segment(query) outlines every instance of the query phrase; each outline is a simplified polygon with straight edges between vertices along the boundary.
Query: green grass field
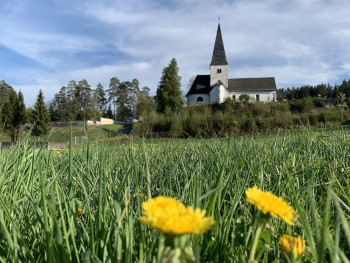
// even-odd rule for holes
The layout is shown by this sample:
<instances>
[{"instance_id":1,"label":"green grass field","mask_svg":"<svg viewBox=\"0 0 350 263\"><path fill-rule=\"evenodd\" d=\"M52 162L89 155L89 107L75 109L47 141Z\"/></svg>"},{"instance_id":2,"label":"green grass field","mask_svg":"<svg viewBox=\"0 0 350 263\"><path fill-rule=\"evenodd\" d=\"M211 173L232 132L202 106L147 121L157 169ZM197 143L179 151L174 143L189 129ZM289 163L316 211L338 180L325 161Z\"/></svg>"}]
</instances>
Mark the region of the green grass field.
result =
<instances>
[{"instance_id":1,"label":"green grass field","mask_svg":"<svg viewBox=\"0 0 350 263\"><path fill-rule=\"evenodd\" d=\"M53 127L48 135L40 137L40 141L61 142L69 142L70 138L71 132L73 137L79 137L86 136L84 126L73 126L71 131L71 127ZM123 129L131 129L131 126L129 125L109 124L111 125L93 126L87 126L87 132L88 136L92 141L109 139L117 136L119 131ZM0 135L0 141L11 141L11 138L9 132L3 131ZM19 137L20 139L26 137L26 132L22 131ZM34 140L39 138L33 137Z\"/></svg>"},{"instance_id":2,"label":"green grass field","mask_svg":"<svg viewBox=\"0 0 350 263\"><path fill-rule=\"evenodd\" d=\"M0 151L0 262L157 262L161 237L158 232L140 223L139 218L142 213L141 204L149 198L160 196L174 197L187 205L204 209L216 222L215 226L205 234L188 235L185 244L194 254L197 262L247 262L252 246L259 211L246 201L245 190L255 185L265 191L270 191L290 204L298 214L297 223L292 227L281 220L272 218L260 235L255 258L259 262L283 262L279 241L280 237L285 234L302 237L307 243L300 262L349 262L350 252L350 131L343 129L312 131L306 128L295 132L265 136L259 135L226 138L175 140L150 140L132 139L111 145L106 144L84 145L59 153L42 149L33 149L24 142L20 146Z\"/></svg>"}]
</instances>

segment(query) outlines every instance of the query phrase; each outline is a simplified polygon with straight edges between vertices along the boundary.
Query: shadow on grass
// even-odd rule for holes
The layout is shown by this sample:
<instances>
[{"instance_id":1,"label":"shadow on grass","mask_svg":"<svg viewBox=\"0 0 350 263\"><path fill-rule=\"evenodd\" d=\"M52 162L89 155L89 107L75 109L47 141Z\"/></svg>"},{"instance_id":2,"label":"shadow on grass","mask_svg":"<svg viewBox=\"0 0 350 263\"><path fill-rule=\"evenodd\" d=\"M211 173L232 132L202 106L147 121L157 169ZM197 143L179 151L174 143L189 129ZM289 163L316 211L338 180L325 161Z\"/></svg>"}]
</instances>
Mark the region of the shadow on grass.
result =
<instances>
[{"instance_id":1,"label":"shadow on grass","mask_svg":"<svg viewBox=\"0 0 350 263\"><path fill-rule=\"evenodd\" d=\"M99 127L110 137L114 137L119 135L123 135L126 134L126 135L130 133L132 129L132 125L124 125L124 127L120 129L112 129L105 127Z\"/></svg>"},{"instance_id":2,"label":"shadow on grass","mask_svg":"<svg viewBox=\"0 0 350 263\"><path fill-rule=\"evenodd\" d=\"M350 120L348 121L346 121L341 124L343 126L348 126L349 129L350 127Z\"/></svg>"}]
</instances>

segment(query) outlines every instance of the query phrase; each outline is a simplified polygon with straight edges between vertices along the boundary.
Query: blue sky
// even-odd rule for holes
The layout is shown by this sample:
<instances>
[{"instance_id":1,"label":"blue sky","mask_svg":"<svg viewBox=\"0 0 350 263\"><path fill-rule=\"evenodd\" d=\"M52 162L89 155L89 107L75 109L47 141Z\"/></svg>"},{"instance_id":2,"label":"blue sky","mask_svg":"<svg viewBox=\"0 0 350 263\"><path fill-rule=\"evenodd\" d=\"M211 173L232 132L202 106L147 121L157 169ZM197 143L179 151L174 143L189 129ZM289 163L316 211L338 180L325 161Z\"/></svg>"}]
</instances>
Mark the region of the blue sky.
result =
<instances>
[{"instance_id":1,"label":"blue sky","mask_svg":"<svg viewBox=\"0 0 350 263\"><path fill-rule=\"evenodd\" d=\"M182 81L182 90L185 95L191 76L198 74L209 74L209 66L213 50L219 14L221 18L221 29L228 62L230 78L253 77L275 77L278 88L323 83L340 84L343 79L350 80L350 20L348 14L350 7L350 0L225 0L221 1L213 0L130 0L126 1L114 0L0 0L0 80L4 80L16 89L23 92L27 106L32 106L41 88L47 101L71 80L79 81L85 78L94 89L99 82L107 89L111 78L116 76L122 81L138 79L141 87L148 86L154 95L163 69L173 57L177 60Z\"/></svg>"}]
</instances>

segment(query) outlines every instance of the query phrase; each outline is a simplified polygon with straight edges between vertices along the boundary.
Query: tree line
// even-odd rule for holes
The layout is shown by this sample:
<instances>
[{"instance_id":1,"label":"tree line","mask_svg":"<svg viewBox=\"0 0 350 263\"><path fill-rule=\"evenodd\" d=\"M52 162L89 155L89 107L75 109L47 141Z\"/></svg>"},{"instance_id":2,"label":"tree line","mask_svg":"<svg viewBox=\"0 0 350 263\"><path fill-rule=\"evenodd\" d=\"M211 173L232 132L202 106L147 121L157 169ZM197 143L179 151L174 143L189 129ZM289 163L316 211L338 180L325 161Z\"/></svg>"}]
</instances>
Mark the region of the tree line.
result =
<instances>
[{"instance_id":1,"label":"tree line","mask_svg":"<svg viewBox=\"0 0 350 263\"><path fill-rule=\"evenodd\" d=\"M329 84L319 84L314 86L308 85L304 85L299 87L295 87L284 89L278 90L278 97L281 99L286 99L291 100L300 99L308 97L316 97L323 98L339 102L339 101L344 102L345 100L350 98L350 78L348 81L344 80L341 85L336 84L333 86Z\"/></svg>"},{"instance_id":2,"label":"tree line","mask_svg":"<svg viewBox=\"0 0 350 263\"><path fill-rule=\"evenodd\" d=\"M59 91L49 103L45 105L43 92L40 90L34 107L26 109L22 92L16 93L14 89L4 81L0 81L0 115L3 129L10 132L12 141L16 141L20 130L26 122L30 122L32 127L32 134L38 136L47 134L50 128L50 121L88 120L92 117L105 117L123 121L125 117L135 116L140 116L153 111L164 112L168 110L174 111L183 105L180 86L181 77L178 74L178 68L176 60L172 59L168 66L163 69L161 79L158 86L156 96L150 96L150 89L146 86L140 88L139 82L136 78L131 81L126 81L122 82L116 77L111 78L107 90L99 83L94 90L85 78L77 83L75 80L70 81L66 86L62 86Z\"/></svg>"},{"instance_id":3,"label":"tree line","mask_svg":"<svg viewBox=\"0 0 350 263\"><path fill-rule=\"evenodd\" d=\"M49 110L52 121L59 121L80 120L89 119L92 117L103 117L122 120L126 117L133 116L137 116L138 113L148 107L152 107L153 101L149 94L150 89L146 86L141 89L139 87L139 82L136 78L131 81L121 82L116 76L110 79L109 89L105 89L100 83L93 90L87 80L83 79L77 83L73 80L69 82L67 86L63 86L58 93L55 94L54 97L49 106Z\"/></svg>"},{"instance_id":4,"label":"tree line","mask_svg":"<svg viewBox=\"0 0 350 263\"><path fill-rule=\"evenodd\" d=\"M24 98L22 93L20 90L18 93L8 84L2 80L0 83L0 114L1 126L2 130L8 131L10 133L11 141L17 141L20 131L28 120L31 124L32 128L31 130L33 135L38 136L42 135L47 134L50 128L50 117L44 101L44 97L42 91L40 90L35 104L33 108L26 109L24 102Z\"/></svg>"},{"instance_id":5,"label":"tree line","mask_svg":"<svg viewBox=\"0 0 350 263\"><path fill-rule=\"evenodd\" d=\"M73 80L69 82L67 86L63 86L58 93L55 94L53 99L49 106L51 120L56 121L81 120L88 119L92 117L105 117L123 121L125 117L134 116L141 116L146 112L154 110L161 112L168 110L174 111L183 105L181 90L181 78L178 74L178 68L176 60L172 59L168 66L163 69L162 74L157 90L157 94L153 97L149 95L150 89L146 86L140 89L139 82L136 78L131 81L126 81L122 82L116 77L112 77L107 89L99 83L94 90L85 78L77 83Z\"/></svg>"}]
</instances>

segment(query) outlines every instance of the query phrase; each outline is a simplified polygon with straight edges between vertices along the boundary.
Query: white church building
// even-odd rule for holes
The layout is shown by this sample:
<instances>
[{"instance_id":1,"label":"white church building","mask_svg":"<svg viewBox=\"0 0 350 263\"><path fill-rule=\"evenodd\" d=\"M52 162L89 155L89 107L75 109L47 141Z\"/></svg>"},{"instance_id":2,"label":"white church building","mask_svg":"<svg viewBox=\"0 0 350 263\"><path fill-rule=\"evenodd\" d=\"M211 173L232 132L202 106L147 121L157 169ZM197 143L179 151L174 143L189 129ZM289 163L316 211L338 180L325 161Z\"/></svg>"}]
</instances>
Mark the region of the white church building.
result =
<instances>
[{"instance_id":1,"label":"white church building","mask_svg":"<svg viewBox=\"0 0 350 263\"><path fill-rule=\"evenodd\" d=\"M221 33L220 25L219 23L210 67L210 75L197 75L191 87L186 96L187 98L187 107L198 105L206 105L214 103L223 103L227 98L231 98L238 100L241 95L246 94L250 96L252 101L273 102L277 100L276 93L276 85L274 77L254 78L240 78L228 79L228 64L226 58L224 46Z\"/></svg>"}]
</instances>

